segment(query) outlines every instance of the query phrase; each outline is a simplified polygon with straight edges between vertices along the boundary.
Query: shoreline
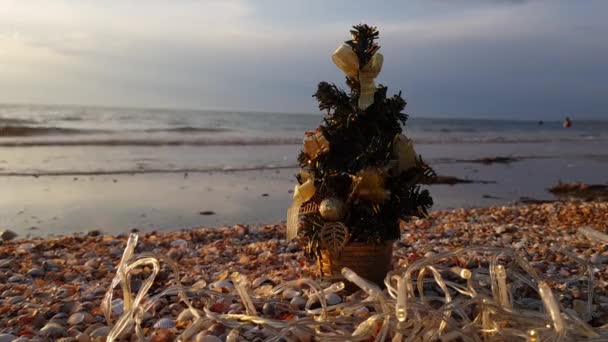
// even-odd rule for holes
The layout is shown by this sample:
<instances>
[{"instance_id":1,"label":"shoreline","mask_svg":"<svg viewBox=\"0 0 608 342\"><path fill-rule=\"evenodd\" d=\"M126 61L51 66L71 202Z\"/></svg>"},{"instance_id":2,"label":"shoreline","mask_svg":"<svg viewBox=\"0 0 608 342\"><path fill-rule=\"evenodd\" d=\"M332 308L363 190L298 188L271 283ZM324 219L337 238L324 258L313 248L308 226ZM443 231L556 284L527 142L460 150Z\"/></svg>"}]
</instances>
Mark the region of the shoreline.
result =
<instances>
[{"instance_id":1,"label":"shoreline","mask_svg":"<svg viewBox=\"0 0 608 342\"><path fill-rule=\"evenodd\" d=\"M394 267L399 268L416 260L465 246L479 245L513 248L527 259L538 272L553 278L552 287L565 307L576 307L586 296L586 286L567 286L559 281L580 275L585 271L576 262L570 261L560 248L591 262L595 272L594 316L590 322L593 327L608 320L608 251L604 245L576 233L579 227L587 226L607 234L608 202L571 202L435 211L427 219L416 219L403 224L401 239L394 244ZM94 323L104 327L106 323L99 306L115 272L129 234L105 235L101 231L46 239L39 238L3 242L0 246L0 293L4 294L0 301L0 330L15 335L42 336L41 329L56 315L62 336L73 336ZM263 284L275 284L304 277L316 277L316 263L305 258L299 245L285 242L285 228L283 224L265 225L237 225L230 227L204 228L166 232L140 232L136 253L150 252L165 255L178 262L181 280L186 286L204 280L210 289L219 286L232 286L224 281L231 272L239 272L259 287ZM186 306L176 303L169 311L160 309L147 318L143 325L150 327L161 317L168 317L178 323L177 316ZM163 267L150 292L156 293L172 283L170 271ZM72 325L67 323L69 317L81 311L85 301L92 316L86 320ZM133 278L133 291L137 290L148 273L143 271ZM22 325L14 318L34 315L28 323ZM463 266L476 268L473 258Z\"/></svg>"}]
</instances>

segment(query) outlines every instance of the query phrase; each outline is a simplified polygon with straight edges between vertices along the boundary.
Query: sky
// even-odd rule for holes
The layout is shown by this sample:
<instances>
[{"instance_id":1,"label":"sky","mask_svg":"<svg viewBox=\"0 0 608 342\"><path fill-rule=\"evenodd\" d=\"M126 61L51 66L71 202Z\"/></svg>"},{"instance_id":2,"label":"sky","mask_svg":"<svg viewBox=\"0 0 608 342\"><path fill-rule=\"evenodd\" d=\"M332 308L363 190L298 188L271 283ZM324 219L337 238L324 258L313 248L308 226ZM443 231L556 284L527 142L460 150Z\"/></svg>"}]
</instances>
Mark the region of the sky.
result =
<instances>
[{"instance_id":1,"label":"sky","mask_svg":"<svg viewBox=\"0 0 608 342\"><path fill-rule=\"evenodd\" d=\"M608 119L608 19L608 1L528 0L395 0L391 1L325 0L0 0L0 103L28 103L298 112L317 112L317 105L312 95L321 80L344 86L344 75L331 61L331 54L338 45L349 38L349 29L354 24L365 23L379 27L384 66L376 82L389 86L389 94L401 91L408 104L406 111L415 116L557 119L568 115L579 118Z\"/></svg>"}]
</instances>

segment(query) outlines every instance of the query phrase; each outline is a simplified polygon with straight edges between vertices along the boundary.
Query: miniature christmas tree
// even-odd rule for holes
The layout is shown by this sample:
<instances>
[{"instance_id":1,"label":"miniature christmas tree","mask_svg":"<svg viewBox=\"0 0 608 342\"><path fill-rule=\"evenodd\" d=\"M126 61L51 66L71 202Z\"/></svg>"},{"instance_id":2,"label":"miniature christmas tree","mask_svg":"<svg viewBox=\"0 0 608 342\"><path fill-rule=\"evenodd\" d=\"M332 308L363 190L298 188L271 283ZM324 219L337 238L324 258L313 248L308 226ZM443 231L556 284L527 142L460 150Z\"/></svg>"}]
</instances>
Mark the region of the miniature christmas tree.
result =
<instances>
[{"instance_id":1,"label":"miniature christmas tree","mask_svg":"<svg viewBox=\"0 0 608 342\"><path fill-rule=\"evenodd\" d=\"M376 87L374 80L381 70L383 58L376 43L379 33L377 28L359 24L351 29L352 39L341 45L332 56L334 62L346 75L346 82L350 90L349 94L330 83L321 82L314 96L319 103L319 109L326 113L322 124L314 131L306 132L303 149L298 159L301 169L297 176L298 183L294 192L294 201L288 212L288 241L299 235L307 241L307 253L313 257L320 257L320 250L327 250L337 255L348 243L359 242L379 244L399 238L400 232L399 220L425 215L433 202L427 190L421 190L420 185L436 175L414 151L412 143L402 132L408 117L403 111L406 104L400 93L387 98L387 88L381 85Z\"/></svg>"}]
</instances>

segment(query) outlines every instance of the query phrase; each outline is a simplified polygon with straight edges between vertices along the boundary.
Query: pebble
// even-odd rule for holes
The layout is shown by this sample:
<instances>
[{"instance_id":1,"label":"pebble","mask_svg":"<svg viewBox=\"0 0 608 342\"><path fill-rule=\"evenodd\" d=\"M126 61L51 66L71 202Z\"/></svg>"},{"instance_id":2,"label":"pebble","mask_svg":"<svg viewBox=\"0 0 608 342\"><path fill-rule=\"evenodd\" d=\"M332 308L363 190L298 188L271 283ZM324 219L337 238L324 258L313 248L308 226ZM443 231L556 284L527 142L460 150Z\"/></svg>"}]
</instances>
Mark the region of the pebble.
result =
<instances>
[{"instance_id":1,"label":"pebble","mask_svg":"<svg viewBox=\"0 0 608 342\"><path fill-rule=\"evenodd\" d=\"M197 335L195 339L196 342L222 342L222 340L216 336L210 335L209 336L207 332L202 332L198 334Z\"/></svg>"},{"instance_id":2,"label":"pebble","mask_svg":"<svg viewBox=\"0 0 608 342\"><path fill-rule=\"evenodd\" d=\"M325 299L328 305L334 305L338 304L342 302L342 298L338 295L334 293L329 293L325 295Z\"/></svg>"},{"instance_id":3,"label":"pebble","mask_svg":"<svg viewBox=\"0 0 608 342\"><path fill-rule=\"evenodd\" d=\"M168 329L176 327L176 325L174 321L170 318L162 318L156 322L153 326L154 328L159 329Z\"/></svg>"},{"instance_id":4,"label":"pebble","mask_svg":"<svg viewBox=\"0 0 608 342\"><path fill-rule=\"evenodd\" d=\"M293 289L286 289L282 294L282 298L290 300L295 297L300 295L301 293L300 291Z\"/></svg>"},{"instance_id":5,"label":"pebble","mask_svg":"<svg viewBox=\"0 0 608 342\"><path fill-rule=\"evenodd\" d=\"M32 277L43 277L45 273L44 270L43 270L39 268L34 268L28 271L28 275Z\"/></svg>"},{"instance_id":6,"label":"pebble","mask_svg":"<svg viewBox=\"0 0 608 342\"><path fill-rule=\"evenodd\" d=\"M54 338L62 337L66 335L68 330L59 324L54 322L50 322L40 329L41 334L47 337Z\"/></svg>"},{"instance_id":7,"label":"pebble","mask_svg":"<svg viewBox=\"0 0 608 342\"><path fill-rule=\"evenodd\" d=\"M171 241L170 246L175 247L185 247L189 244L188 243L186 240L182 239L176 239L178 240Z\"/></svg>"},{"instance_id":8,"label":"pebble","mask_svg":"<svg viewBox=\"0 0 608 342\"><path fill-rule=\"evenodd\" d=\"M608 255L605 255L595 254L591 256L590 261L591 263L596 264L608 264Z\"/></svg>"},{"instance_id":9,"label":"pebble","mask_svg":"<svg viewBox=\"0 0 608 342\"><path fill-rule=\"evenodd\" d=\"M0 337L18 333L17 322L33 332L20 340L45 341L70 336L79 342L102 341L109 332L100 304L116 271L116 266L122 255L127 237L96 234L56 237L48 240L4 241L0 247L0 310L12 306L12 310L0 312ZM560 278L583 274L585 270L558 249L566 249L594 264L596 278L592 327L608 320L608 272L603 265L608 264L608 247L575 233L579 226L588 226L605 233L608 219L608 203L558 202L545 205L526 205L431 212L428 218L403 223L403 233L394 250L395 265L406 265L422 257L473 244L489 246L512 246L519 250L538 272ZM317 264L305 258L301 246L284 241L285 228L283 224L192 229L185 231L140 233L140 241L134 253L179 253L179 272L185 285L192 286L192 291L215 289L225 294L236 294L229 276L236 270L248 278L254 294L267 293L276 284L301 278L316 278ZM144 316L142 327L151 341L172 341L193 319L176 295L167 295ZM287 321L302 318L288 312L290 303L301 310L310 293L307 287L294 286L288 288L275 298L282 303L265 303L255 308L265 317ZM586 309L586 287L575 283L568 286L552 285L552 289L563 306L584 313ZM217 341L227 339L226 327L205 319L196 340ZM194 307L213 306L221 312L244 313L243 303L230 299L217 298L208 304L195 299ZM175 282L170 269L161 261L161 270L151 291L155 293ZM270 336L263 328L239 328L240 338L263 341ZM141 266L132 277L132 291L137 291L152 271L151 266ZM446 266L488 267L484 259L463 257ZM344 297L345 292L325 295L329 306L364 298L356 295ZM349 319L360 322L377 313L372 305L356 309ZM542 302L536 298L515 298L516 306L542 311ZM124 304L119 294L122 290L117 286L112 304L113 321L122 313ZM174 329L152 328L164 318L174 323ZM309 337L292 331L286 338L305 341ZM58 337L44 337L45 333L58 332ZM132 335L120 340L134 340Z\"/></svg>"},{"instance_id":10,"label":"pebble","mask_svg":"<svg viewBox=\"0 0 608 342\"><path fill-rule=\"evenodd\" d=\"M107 337L110 332L110 328L107 326L102 326L94 330L90 333L90 338L94 339L97 338L101 337L102 338Z\"/></svg>"},{"instance_id":11,"label":"pebble","mask_svg":"<svg viewBox=\"0 0 608 342\"><path fill-rule=\"evenodd\" d=\"M299 296L295 296L297 297L293 297L290 302L291 305L297 308L303 308L305 305L307 301L303 297Z\"/></svg>"},{"instance_id":12,"label":"pebble","mask_svg":"<svg viewBox=\"0 0 608 342\"><path fill-rule=\"evenodd\" d=\"M275 316L276 312L276 305L271 303L264 303L262 307L262 312L265 316L269 316L271 317Z\"/></svg>"}]
</instances>

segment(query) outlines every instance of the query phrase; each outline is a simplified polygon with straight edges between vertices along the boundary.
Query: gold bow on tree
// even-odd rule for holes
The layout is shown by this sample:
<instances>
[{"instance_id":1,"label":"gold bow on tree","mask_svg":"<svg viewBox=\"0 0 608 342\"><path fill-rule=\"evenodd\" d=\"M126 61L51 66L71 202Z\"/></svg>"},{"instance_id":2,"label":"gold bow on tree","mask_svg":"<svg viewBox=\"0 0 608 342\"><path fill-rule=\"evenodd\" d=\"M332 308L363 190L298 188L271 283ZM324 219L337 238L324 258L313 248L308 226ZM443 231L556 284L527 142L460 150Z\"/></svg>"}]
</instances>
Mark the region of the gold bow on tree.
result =
<instances>
[{"instance_id":1,"label":"gold bow on tree","mask_svg":"<svg viewBox=\"0 0 608 342\"><path fill-rule=\"evenodd\" d=\"M314 177L307 173L303 173L303 184L296 185L294 189L293 202L287 212L287 242L293 239L298 235L299 214L300 208L303 204L311 199L315 195L316 189L314 183Z\"/></svg>"},{"instance_id":2,"label":"gold bow on tree","mask_svg":"<svg viewBox=\"0 0 608 342\"><path fill-rule=\"evenodd\" d=\"M361 110L367 109L374 101L375 88L376 88L374 80L377 77L381 70L383 62L383 55L379 53L375 53L367 64L360 68L359 60L357 55L350 46L346 44L341 44L335 51L332 56L333 61L346 75L348 77L359 81L360 87L360 92L358 101L358 105Z\"/></svg>"}]
</instances>

